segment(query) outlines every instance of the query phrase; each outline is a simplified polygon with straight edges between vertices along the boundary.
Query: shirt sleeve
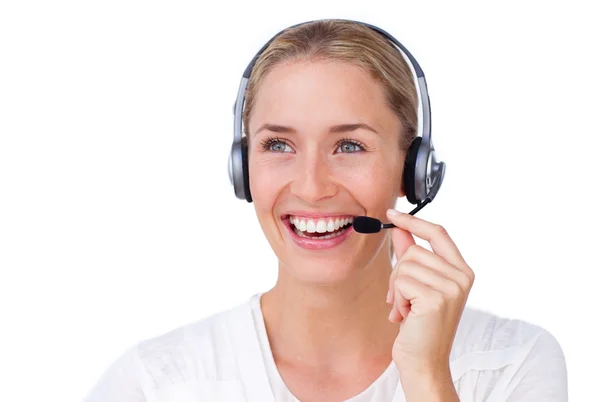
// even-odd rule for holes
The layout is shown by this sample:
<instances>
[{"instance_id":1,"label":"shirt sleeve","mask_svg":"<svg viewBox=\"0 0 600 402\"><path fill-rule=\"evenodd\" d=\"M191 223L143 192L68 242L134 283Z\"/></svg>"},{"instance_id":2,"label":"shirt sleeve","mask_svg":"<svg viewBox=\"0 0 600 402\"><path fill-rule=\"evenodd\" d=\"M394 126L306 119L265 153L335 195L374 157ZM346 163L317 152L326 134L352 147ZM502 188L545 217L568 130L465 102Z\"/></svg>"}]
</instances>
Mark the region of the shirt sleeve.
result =
<instances>
[{"instance_id":1,"label":"shirt sleeve","mask_svg":"<svg viewBox=\"0 0 600 402\"><path fill-rule=\"evenodd\" d=\"M546 330L542 331L522 364L516 371L506 389L506 402L535 402L539 401L550 402L568 402L568 383L565 357L561 347L553 335Z\"/></svg>"},{"instance_id":2,"label":"shirt sleeve","mask_svg":"<svg viewBox=\"0 0 600 402\"><path fill-rule=\"evenodd\" d=\"M127 350L111 364L84 398L82 402L104 402L108 401L115 402L147 402L139 380L140 363L138 355L137 344Z\"/></svg>"}]
</instances>

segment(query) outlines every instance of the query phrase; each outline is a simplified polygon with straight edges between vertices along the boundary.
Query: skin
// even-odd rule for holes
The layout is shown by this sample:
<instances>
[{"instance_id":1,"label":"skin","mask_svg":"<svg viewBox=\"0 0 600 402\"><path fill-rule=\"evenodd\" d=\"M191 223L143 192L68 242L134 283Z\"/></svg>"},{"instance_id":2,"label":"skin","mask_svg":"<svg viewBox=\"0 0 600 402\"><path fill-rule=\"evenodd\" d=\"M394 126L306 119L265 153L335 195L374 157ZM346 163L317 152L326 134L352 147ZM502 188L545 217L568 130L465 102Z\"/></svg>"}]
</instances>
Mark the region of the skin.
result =
<instances>
[{"instance_id":1,"label":"skin","mask_svg":"<svg viewBox=\"0 0 600 402\"><path fill-rule=\"evenodd\" d=\"M391 216L387 212L404 193L401 187L402 169L406 155L400 148L401 122L386 104L382 86L356 66L338 62L311 61L278 64L265 78L258 92L249 124L249 178L257 217L267 239L279 260L278 278L274 287L263 295L261 305L274 358L283 380L294 395L304 401L344 400L361 392L380 376L393 360L399 370L407 401L457 401L448 366L450 347L472 280L472 273L445 231L439 226L412 216ZM366 215L397 223L398 228L369 235L351 233L343 243L327 250L305 250L292 240L281 218L292 211L324 214ZM331 133L333 125L366 123L373 130L360 128ZM434 252L416 247L412 233L435 244ZM392 268L389 252L390 234L399 262Z\"/></svg>"}]
</instances>

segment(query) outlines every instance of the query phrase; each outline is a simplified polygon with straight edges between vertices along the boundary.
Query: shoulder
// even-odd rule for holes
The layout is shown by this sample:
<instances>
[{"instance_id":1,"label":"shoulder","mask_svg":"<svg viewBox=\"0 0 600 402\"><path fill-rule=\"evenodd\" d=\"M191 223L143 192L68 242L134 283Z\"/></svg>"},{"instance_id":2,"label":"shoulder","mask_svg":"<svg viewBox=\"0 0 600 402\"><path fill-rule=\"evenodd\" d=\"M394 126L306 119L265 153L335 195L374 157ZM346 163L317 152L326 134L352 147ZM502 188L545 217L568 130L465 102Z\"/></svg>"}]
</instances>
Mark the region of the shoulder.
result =
<instances>
[{"instance_id":1,"label":"shoulder","mask_svg":"<svg viewBox=\"0 0 600 402\"><path fill-rule=\"evenodd\" d=\"M509 400L509 395L532 394L539 392L546 392L541 400L560 400L566 393L567 381L565 357L562 348L554 335L544 328L524 320L504 317L478 309L467 307L464 311L458 326L451 354L450 362L453 380L458 381L464 376L471 383L476 383L480 391L492 395L502 395L500 400ZM560 399L554 399L554 395L560 395Z\"/></svg>"},{"instance_id":2,"label":"shoulder","mask_svg":"<svg viewBox=\"0 0 600 402\"><path fill-rule=\"evenodd\" d=\"M560 345L552 334L542 327L520 319L515 319L501 316L479 309L466 307L460 320L455 339L452 358L456 359L472 353L502 353L507 356L517 357L519 351L532 349L535 345L542 344L550 351L556 352L560 350Z\"/></svg>"},{"instance_id":3,"label":"shoulder","mask_svg":"<svg viewBox=\"0 0 600 402\"><path fill-rule=\"evenodd\" d=\"M206 392L209 400L215 395L236 395L240 393L239 386L234 380L236 371L235 354L239 349L240 340L248 342L246 335L251 333L253 324L251 313L250 299L246 302L204 318L181 326L160 335L140 341L127 349L107 368L85 397L84 402L97 402L109 400L115 402L145 402L148 395L153 395L153 400L178 400L183 395L195 395L199 392ZM202 382L203 387L195 387ZM178 396L172 398L171 393Z\"/></svg>"},{"instance_id":4,"label":"shoulder","mask_svg":"<svg viewBox=\"0 0 600 402\"><path fill-rule=\"evenodd\" d=\"M190 323L185 324L157 336L139 341L121 354L104 373L86 397L85 402L92 402L109 400L117 402L146 401L145 395L154 395L156 400L164 400L158 397L166 392L191 392L195 392L195 384L203 383L204 390L213 382L228 387L234 383L236 375L236 354L239 350L240 340L247 342L248 335L254 330L251 311L250 300L246 302ZM234 392L228 389L220 392ZM218 392L217 388L210 392Z\"/></svg>"},{"instance_id":5,"label":"shoulder","mask_svg":"<svg viewBox=\"0 0 600 402\"><path fill-rule=\"evenodd\" d=\"M245 302L229 309L220 311L214 314L176 328L158 336L141 341L136 345L139 362L153 387L160 387L201 379L222 379L235 376L235 341L233 337L240 335L239 325L245 325L245 333L254 328L246 326L251 318L249 302Z\"/></svg>"}]
</instances>

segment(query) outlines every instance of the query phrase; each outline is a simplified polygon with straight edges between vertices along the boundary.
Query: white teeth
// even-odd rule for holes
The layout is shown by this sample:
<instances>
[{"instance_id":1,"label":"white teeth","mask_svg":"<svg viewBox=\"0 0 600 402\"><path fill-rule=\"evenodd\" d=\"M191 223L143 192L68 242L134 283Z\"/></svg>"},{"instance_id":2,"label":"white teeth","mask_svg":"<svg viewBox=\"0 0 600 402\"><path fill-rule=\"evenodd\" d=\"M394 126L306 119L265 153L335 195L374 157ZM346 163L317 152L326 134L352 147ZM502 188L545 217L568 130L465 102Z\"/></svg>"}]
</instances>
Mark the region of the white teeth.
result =
<instances>
[{"instance_id":1,"label":"white teeth","mask_svg":"<svg viewBox=\"0 0 600 402\"><path fill-rule=\"evenodd\" d=\"M311 219L302 219L296 216L290 216L289 219L290 223L300 232L317 233L325 233L330 232L332 237L340 233L333 233L353 222L353 218L346 218L342 219L338 218L335 219L329 218L315 220ZM326 238L329 234L322 236L312 236L312 238Z\"/></svg>"},{"instance_id":2,"label":"white teeth","mask_svg":"<svg viewBox=\"0 0 600 402\"><path fill-rule=\"evenodd\" d=\"M319 233L323 233L327 232L327 224L325 220L321 219L319 219L316 225L316 231Z\"/></svg>"},{"instance_id":3,"label":"white teeth","mask_svg":"<svg viewBox=\"0 0 600 402\"><path fill-rule=\"evenodd\" d=\"M299 221L297 226L299 230L304 231L308 230L307 229L306 222L307 221L298 219L298 221Z\"/></svg>"}]
</instances>

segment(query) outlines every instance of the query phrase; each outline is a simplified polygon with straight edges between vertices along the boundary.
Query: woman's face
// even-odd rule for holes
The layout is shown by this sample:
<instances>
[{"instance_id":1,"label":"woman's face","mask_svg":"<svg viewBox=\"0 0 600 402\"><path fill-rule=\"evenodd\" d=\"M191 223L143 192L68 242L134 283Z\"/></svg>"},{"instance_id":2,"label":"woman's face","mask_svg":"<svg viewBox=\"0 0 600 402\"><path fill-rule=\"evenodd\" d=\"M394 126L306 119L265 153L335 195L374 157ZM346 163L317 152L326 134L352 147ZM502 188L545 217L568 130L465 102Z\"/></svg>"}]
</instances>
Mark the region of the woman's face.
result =
<instances>
[{"instance_id":1,"label":"woman's face","mask_svg":"<svg viewBox=\"0 0 600 402\"><path fill-rule=\"evenodd\" d=\"M387 253L384 248L386 231L369 235L356 233L347 222L354 216L365 215L385 220L385 210L394 206L396 198L403 195L401 188L402 171L405 155L400 148L401 122L387 105L381 85L358 67L340 62L297 62L277 65L264 79L258 91L249 124L249 173L251 193L259 222L284 271L301 281L324 284L342 281L368 266L379 253Z\"/></svg>"}]
</instances>

